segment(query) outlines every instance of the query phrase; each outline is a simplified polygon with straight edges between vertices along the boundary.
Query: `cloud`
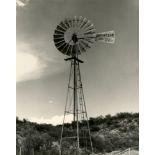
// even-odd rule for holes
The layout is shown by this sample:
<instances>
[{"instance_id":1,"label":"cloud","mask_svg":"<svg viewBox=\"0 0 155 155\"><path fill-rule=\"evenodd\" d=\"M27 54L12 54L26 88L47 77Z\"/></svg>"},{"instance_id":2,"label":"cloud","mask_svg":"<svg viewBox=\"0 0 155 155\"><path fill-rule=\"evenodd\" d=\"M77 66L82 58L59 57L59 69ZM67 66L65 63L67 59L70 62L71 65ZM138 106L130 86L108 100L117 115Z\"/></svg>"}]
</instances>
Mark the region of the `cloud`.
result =
<instances>
[{"instance_id":1,"label":"cloud","mask_svg":"<svg viewBox=\"0 0 155 155\"><path fill-rule=\"evenodd\" d=\"M62 124L63 122L63 120L64 116L62 115L56 115L50 118L43 118L45 117L37 118L34 117L30 118L30 120L31 122L44 123L55 125ZM73 119L73 115L66 115L65 118L65 123L71 123Z\"/></svg>"},{"instance_id":2,"label":"cloud","mask_svg":"<svg viewBox=\"0 0 155 155\"><path fill-rule=\"evenodd\" d=\"M16 5L19 7L23 7L27 5L29 1L30 0L16 0Z\"/></svg>"},{"instance_id":3,"label":"cloud","mask_svg":"<svg viewBox=\"0 0 155 155\"><path fill-rule=\"evenodd\" d=\"M54 103L53 100L49 100L49 103L52 104Z\"/></svg>"},{"instance_id":4,"label":"cloud","mask_svg":"<svg viewBox=\"0 0 155 155\"><path fill-rule=\"evenodd\" d=\"M18 82L30 80L39 79L43 78L49 75L52 75L57 74L63 71L67 68L67 67L68 66L63 64L66 62L62 61L63 59L58 60L60 59L55 58L55 56L51 54L52 55L48 55L47 49L43 52L39 49L34 44L21 41L17 40L16 53L16 81Z\"/></svg>"},{"instance_id":5,"label":"cloud","mask_svg":"<svg viewBox=\"0 0 155 155\"><path fill-rule=\"evenodd\" d=\"M29 80L33 79L37 79L41 77L45 68L46 68L46 64L38 57L37 56L32 54L33 53L33 49L27 44L23 43L18 43L17 45L16 62L16 80L17 82Z\"/></svg>"}]
</instances>

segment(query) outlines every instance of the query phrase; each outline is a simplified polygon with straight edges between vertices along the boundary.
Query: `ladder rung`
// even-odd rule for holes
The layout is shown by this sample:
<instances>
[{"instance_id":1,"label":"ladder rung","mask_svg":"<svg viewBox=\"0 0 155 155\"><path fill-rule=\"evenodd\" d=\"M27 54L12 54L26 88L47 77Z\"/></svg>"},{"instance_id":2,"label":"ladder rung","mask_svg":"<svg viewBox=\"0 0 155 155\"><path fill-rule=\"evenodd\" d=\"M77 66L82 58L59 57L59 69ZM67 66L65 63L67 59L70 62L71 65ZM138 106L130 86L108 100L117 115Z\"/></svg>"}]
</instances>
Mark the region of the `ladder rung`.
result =
<instances>
[{"instance_id":1,"label":"ladder rung","mask_svg":"<svg viewBox=\"0 0 155 155\"><path fill-rule=\"evenodd\" d=\"M62 139L67 139L70 138L68 139L77 138L77 136L72 136L74 137L62 137Z\"/></svg>"},{"instance_id":2,"label":"ladder rung","mask_svg":"<svg viewBox=\"0 0 155 155\"><path fill-rule=\"evenodd\" d=\"M90 129L81 129L83 131L88 130Z\"/></svg>"},{"instance_id":3,"label":"ladder rung","mask_svg":"<svg viewBox=\"0 0 155 155\"><path fill-rule=\"evenodd\" d=\"M65 111L65 113L74 114L74 113L73 112ZM77 111L75 114L82 114L87 112L79 112L77 113Z\"/></svg>"},{"instance_id":4,"label":"ladder rung","mask_svg":"<svg viewBox=\"0 0 155 155\"><path fill-rule=\"evenodd\" d=\"M73 89L75 89L73 87L69 86L67 87ZM75 88L78 89L82 88L82 86L81 86L79 87Z\"/></svg>"}]
</instances>

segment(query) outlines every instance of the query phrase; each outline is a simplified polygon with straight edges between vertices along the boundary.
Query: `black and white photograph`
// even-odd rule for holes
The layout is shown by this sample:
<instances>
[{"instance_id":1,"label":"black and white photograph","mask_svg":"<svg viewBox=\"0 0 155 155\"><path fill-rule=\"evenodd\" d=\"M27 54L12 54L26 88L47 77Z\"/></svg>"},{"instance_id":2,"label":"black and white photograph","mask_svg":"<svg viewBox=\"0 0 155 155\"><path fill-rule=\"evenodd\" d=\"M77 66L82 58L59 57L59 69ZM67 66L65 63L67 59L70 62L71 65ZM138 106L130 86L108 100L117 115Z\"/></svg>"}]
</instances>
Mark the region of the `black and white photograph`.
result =
<instances>
[{"instance_id":1,"label":"black and white photograph","mask_svg":"<svg viewBox=\"0 0 155 155\"><path fill-rule=\"evenodd\" d=\"M139 0L16 0L16 155L139 155Z\"/></svg>"}]
</instances>

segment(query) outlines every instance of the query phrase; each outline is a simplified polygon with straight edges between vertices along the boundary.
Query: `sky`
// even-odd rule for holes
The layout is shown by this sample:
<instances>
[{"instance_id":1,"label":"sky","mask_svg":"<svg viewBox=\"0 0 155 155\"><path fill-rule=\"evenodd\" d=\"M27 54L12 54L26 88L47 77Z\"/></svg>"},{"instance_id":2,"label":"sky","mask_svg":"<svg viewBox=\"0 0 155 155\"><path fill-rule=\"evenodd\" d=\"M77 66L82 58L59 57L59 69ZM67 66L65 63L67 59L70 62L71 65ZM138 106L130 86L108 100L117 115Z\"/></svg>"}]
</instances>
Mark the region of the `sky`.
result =
<instances>
[{"instance_id":1,"label":"sky","mask_svg":"<svg viewBox=\"0 0 155 155\"><path fill-rule=\"evenodd\" d=\"M68 57L67 56L58 51L54 45L53 40L53 33L57 25L66 17L83 16L90 20L94 25L97 32L101 32L114 30L116 35L115 44L106 44L101 42L97 42L85 53L80 56L80 59L84 61L84 63L80 65L83 87L88 115L89 117L93 117L110 114L113 115L119 112L138 112L138 96L139 52L139 46L138 29L139 25L138 20L138 8L138 0L56 0L17 0L16 5L16 54L17 68L16 77L17 81L16 88L17 99L16 108L16 113L19 118L25 118L31 121L35 121L41 123L51 123L55 125L63 122L62 121L66 98L70 64L70 63L63 60ZM70 116L67 120L70 121Z\"/></svg>"}]
</instances>

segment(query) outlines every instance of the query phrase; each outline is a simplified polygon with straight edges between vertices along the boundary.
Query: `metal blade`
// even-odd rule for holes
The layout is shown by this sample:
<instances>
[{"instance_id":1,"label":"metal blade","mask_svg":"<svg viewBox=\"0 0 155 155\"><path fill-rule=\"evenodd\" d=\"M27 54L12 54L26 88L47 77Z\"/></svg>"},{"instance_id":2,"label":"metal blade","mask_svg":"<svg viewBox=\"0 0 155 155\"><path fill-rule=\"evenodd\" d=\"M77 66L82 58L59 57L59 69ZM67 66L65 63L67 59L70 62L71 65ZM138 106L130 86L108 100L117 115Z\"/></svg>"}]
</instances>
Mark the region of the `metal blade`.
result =
<instances>
[{"instance_id":1,"label":"metal blade","mask_svg":"<svg viewBox=\"0 0 155 155\"><path fill-rule=\"evenodd\" d=\"M83 28L86 23L87 23L87 19L85 17L80 27L81 28Z\"/></svg>"},{"instance_id":2,"label":"metal blade","mask_svg":"<svg viewBox=\"0 0 155 155\"><path fill-rule=\"evenodd\" d=\"M86 48L90 48L91 46L91 44L85 40L81 40L81 41L83 44L83 46L84 44Z\"/></svg>"},{"instance_id":3,"label":"metal blade","mask_svg":"<svg viewBox=\"0 0 155 155\"><path fill-rule=\"evenodd\" d=\"M84 19L84 17L80 16L79 19L79 24L78 27L79 25L79 29Z\"/></svg>"},{"instance_id":4,"label":"metal blade","mask_svg":"<svg viewBox=\"0 0 155 155\"><path fill-rule=\"evenodd\" d=\"M82 26L83 29L86 29L88 26L90 21L88 20L86 20Z\"/></svg>"},{"instance_id":5,"label":"metal blade","mask_svg":"<svg viewBox=\"0 0 155 155\"><path fill-rule=\"evenodd\" d=\"M72 26L72 19L68 19L68 23L71 28Z\"/></svg>"},{"instance_id":6,"label":"metal blade","mask_svg":"<svg viewBox=\"0 0 155 155\"><path fill-rule=\"evenodd\" d=\"M54 38L55 43L56 43L64 41L65 42L64 38Z\"/></svg>"},{"instance_id":7,"label":"metal blade","mask_svg":"<svg viewBox=\"0 0 155 155\"><path fill-rule=\"evenodd\" d=\"M61 31L57 29L55 30L55 34L64 35L64 32Z\"/></svg>"},{"instance_id":8,"label":"metal blade","mask_svg":"<svg viewBox=\"0 0 155 155\"><path fill-rule=\"evenodd\" d=\"M68 29L66 29L59 24L57 27L57 30L59 30L63 32L64 32Z\"/></svg>"},{"instance_id":9,"label":"metal blade","mask_svg":"<svg viewBox=\"0 0 155 155\"><path fill-rule=\"evenodd\" d=\"M55 46L61 51L61 48L67 43L63 42L61 43L56 44L55 42Z\"/></svg>"},{"instance_id":10,"label":"metal blade","mask_svg":"<svg viewBox=\"0 0 155 155\"><path fill-rule=\"evenodd\" d=\"M63 49L68 45L64 42L61 46L58 47L59 50L63 53L64 53Z\"/></svg>"},{"instance_id":11,"label":"metal blade","mask_svg":"<svg viewBox=\"0 0 155 155\"><path fill-rule=\"evenodd\" d=\"M71 55L72 48L72 44L71 46L70 44L65 54L67 55Z\"/></svg>"},{"instance_id":12,"label":"metal blade","mask_svg":"<svg viewBox=\"0 0 155 155\"><path fill-rule=\"evenodd\" d=\"M62 35L55 35L54 33L53 37L54 35L54 39L63 39L65 37Z\"/></svg>"},{"instance_id":13,"label":"metal blade","mask_svg":"<svg viewBox=\"0 0 155 155\"><path fill-rule=\"evenodd\" d=\"M89 24L89 26L85 29L87 30L94 29L94 24Z\"/></svg>"},{"instance_id":14,"label":"metal blade","mask_svg":"<svg viewBox=\"0 0 155 155\"><path fill-rule=\"evenodd\" d=\"M85 32L84 31L84 35L91 34L95 34L96 30L94 29L90 29L92 30L89 30Z\"/></svg>"},{"instance_id":15,"label":"metal blade","mask_svg":"<svg viewBox=\"0 0 155 155\"><path fill-rule=\"evenodd\" d=\"M63 22L67 28L67 29L71 26L68 24L68 20L66 18Z\"/></svg>"},{"instance_id":16,"label":"metal blade","mask_svg":"<svg viewBox=\"0 0 155 155\"><path fill-rule=\"evenodd\" d=\"M65 29L66 31L68 27L67 27L62 21L59 25Z\"/></svg>"},{"instance_id":17,"label":"metal blade","mask_svg":"<svg viewBox=\"0 0 155 155\"><path fill-rule=\"evenodd\" d=\"M86 50L84 46L81 42L79 42L79 46L81 50L81 52L86 52Z\"/></svg>"},{"instance_id":18,"label":"metal blade","mask_svg":"<svg viewBox=\"0 0 155 155\"><path fill-rule=\"evenodd\" d=\"M90 48L87 43L86 43L82 40L80 40L80 44L82 45L86 52L86 49Z\"/></svg>"},{"instance_id":19,"label":"metal blade","mask_svg":"<svg viewBox=\"0 0 155 155\"><path fill-rule=\"evenodd\" d=\"M82 16L78 17L77 18L77 27L79 27L82 19Z\"/></svg>"}]
</instances>

